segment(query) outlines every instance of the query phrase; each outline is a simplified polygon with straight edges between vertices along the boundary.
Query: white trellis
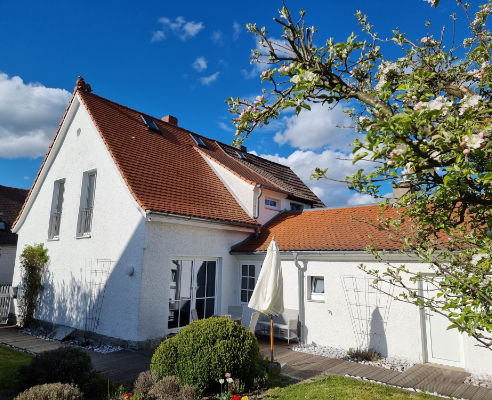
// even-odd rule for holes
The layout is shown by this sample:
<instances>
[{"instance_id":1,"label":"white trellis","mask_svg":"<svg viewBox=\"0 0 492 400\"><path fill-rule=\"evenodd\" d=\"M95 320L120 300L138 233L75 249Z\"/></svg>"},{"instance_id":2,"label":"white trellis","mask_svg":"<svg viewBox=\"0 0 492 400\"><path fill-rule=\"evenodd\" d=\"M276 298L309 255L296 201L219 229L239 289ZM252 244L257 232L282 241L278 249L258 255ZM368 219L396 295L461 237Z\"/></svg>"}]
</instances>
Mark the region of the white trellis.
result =
<instances>
[{"instance_id":1,"label":"white trellis","mask_svg":"<svg viewBox=\"0 0 492 400\"><path fill-rule=\"evenodd\" d=\"M374 284L374 278L369 277L341 276L342 284L354 334L358 348L362 349L377 348L386 340L385 334L392 298L392 297L382 292L381 289L392 296L394 287L386 283L382 282Z\"/></svg>"},{"instance_id":2,"label":"white trellis","mask_svg":"<svg viewBox=\"0 0 492 400\"><path fill-rule=\"evenodd\" d=\"M86 304L87 304L86 318L85 323L85 331L91 332L95 332L99 325L100 317L103 304L107 281L113 265L115 261L107 259L96 259L95 262L92 260L87 260L86 263L85 275L86 287L88 291Z\"/></svg>"},{"instance_id":3,"label":"white trellis","mask_svg":"<svg viewBox=\"0 0 492 400\"><path fill-rule=\"evenodd\" d=\"M0 324L5 324L8 322L8 318L9 314L11 301L12 297L12 286L10 285L0 285Z\"/></svg>"}]
</instances>

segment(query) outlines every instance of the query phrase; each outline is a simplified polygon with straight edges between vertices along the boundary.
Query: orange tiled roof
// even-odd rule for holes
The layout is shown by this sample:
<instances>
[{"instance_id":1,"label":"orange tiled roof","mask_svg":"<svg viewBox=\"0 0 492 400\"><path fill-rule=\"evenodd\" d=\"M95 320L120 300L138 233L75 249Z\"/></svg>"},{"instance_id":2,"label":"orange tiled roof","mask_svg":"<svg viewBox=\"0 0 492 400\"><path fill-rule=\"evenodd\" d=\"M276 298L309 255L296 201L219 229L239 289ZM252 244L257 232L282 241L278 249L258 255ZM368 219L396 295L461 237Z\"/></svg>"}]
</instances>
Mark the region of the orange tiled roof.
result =
<instances>
[{"instance_id":1,"label":"orange tiled roof","mask_svg":"<svg viewBox=\"0 0 492 400\"><path fill-rule=\"evenodd\" d=\"M285 212L280 214L263 227L258 237L253 235L245 241L233 247L232 252L246 252L265 251L273 237L274 237L281 251L360 251L373 244L380 250L396 250L402 248L397 240L389 240L387 232L379 230L371 224L362 221L369 221L376 222L381 213L379 205L346 208L309 210L298 212ZM398 212L390 206L384 210L384 217L388 217Z\"/></svg>"},{"instance_id":2,"label":"orange tiled roof","mask_svg":"<svg viewBox=\"0 0 492 400\"><path fill-rule=\"evenodd\" d=\"M131 192L138 203L145 210L253 225L258 225L240 206L198 152L194 151L195 143L187 130L154 118L153 119L161 131L161 134L150 131L140 117L141 113L86 91L79 91L80 96ZM208 144L213 141L204 138Z\"/></svg>"}]
</instances>

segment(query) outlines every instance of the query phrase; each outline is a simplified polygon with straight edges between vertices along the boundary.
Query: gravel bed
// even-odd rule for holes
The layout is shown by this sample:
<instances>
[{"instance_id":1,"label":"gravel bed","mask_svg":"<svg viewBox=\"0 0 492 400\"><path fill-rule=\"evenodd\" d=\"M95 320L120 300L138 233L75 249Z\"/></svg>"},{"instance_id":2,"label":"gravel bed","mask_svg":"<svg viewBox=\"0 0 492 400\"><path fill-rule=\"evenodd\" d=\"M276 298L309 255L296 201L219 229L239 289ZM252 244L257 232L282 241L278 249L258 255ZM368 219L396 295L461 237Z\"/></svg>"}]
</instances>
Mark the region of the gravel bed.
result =
<instances>
[{"instance_id":1,"label":"gravel bed","mask_svg":"<svg viewBox=\"0 0 492 400\"><path fill-rule=\"evenodd\" d=\"M464 383L476 386L479 386L487 388L492 388L492 375L482 374L471 374L470 376L465 379Z\"/></svg>"},{"instance_id":2,"label":"gravel bed","mask_svg":"<svg viewBox=\"0 0 492 400\"><path fill-rule=\"evenodd\" d=\"M123 348L119 346L112 346L107 344L99 343L86 343L81 339L76 338L61 342L71 346L78 347L100 353L106 354L123 350ZM52 339L50 336L51 331L48 330L41 327L37 328L26 328L19 330L23 333L48 341L57 342L57 340Z\"/></svg>"},{"instance_id":3,"label":"gravel bed","mask_svg":"<svg viewBox=\"0 0 492 400\"><path fill-rule=\"evenodd\" d=\"M313 344L297 345L291 350L331 358L342 359L357 362L362 364L371 365L402 372L412 367L415 363L404 359L400 359L392 357L383 358L377 361L366 361L351 357L347 353L344 349L326 346L321 346Z\"/></svg>"}]
</instances>

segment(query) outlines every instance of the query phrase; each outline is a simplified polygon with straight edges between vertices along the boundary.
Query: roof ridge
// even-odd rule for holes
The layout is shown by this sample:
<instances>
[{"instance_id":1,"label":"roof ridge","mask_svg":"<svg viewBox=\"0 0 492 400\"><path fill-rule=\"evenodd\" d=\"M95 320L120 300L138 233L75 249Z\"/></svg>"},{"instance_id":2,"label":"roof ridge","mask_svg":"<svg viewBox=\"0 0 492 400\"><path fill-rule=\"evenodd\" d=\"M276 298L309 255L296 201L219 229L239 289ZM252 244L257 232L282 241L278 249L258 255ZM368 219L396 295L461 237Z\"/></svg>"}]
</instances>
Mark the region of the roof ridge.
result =
<instances>
[{"instance_id":1,"label":"roof ridge","mask_svg":"<svg viewBox=\"0 0 492 400\"><path fill-rule=\"evenodd\" d=\"M291 167L288 166L271 160L264 158L246 151L246 154L247 152L248 156L252 156L273 164L278 165L284 168L292 170ZM216 141L219 145L223 145L228 147L236 151L241 151L241 150L225 143L224 143L217 140Z\"/></svg>"}]
</instances>

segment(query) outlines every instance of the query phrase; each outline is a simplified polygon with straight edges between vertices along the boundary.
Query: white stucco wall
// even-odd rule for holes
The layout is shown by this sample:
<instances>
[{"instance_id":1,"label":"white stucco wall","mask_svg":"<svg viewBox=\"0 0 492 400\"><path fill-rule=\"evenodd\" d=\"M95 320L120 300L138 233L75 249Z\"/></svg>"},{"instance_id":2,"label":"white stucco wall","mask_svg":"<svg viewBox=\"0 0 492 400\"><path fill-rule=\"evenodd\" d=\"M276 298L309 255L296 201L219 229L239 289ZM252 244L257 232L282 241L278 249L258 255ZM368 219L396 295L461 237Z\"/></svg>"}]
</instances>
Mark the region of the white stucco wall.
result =
<instances>
[{"instance_id":1,"label":"white stucco wall","mask_svg":"<svg viewBox=\"0 0 492 400\"><path fill-rule=\"evenodd\" d=\"M84 107L81 104L71 121L66 120L57 141L64 140L43 181L34 202L18 232L19 237L14 279L14 286L20 283L19 256L26 244L45 243L50 259L40 305L35 315L39 319L82 329L94 330L98 333L127 340L137 340L137 333L140 287L145 230L144 216L125 184ZM94 206L91 236L86 238L76 238L76 234L83 172L89 170L97 170ZM54 181L65 178L65 188L59 240L47 240ZM78 106L76 98L71 108Z\"/></svg>"},{"instance_id":2,"label":"white stucco wall","mask_svg":"<svg viewBox=\"0 0 492 400\"><path fill-rule=\"evenodd\" d=\"M229 305L237 305L239 288L236 283L239 279L239 272L236 257L229 254L231 246L243 240L250 234L252 230L242 230L233 227L231 231L218 224L200 224L196 223L182 224L180 220L162 219L151 216L151 221L147 223L147 242L144 254L144 266L142 278L142 290L140 305L139 340L155 339L164 337L168 331L169 291L171 272L171 260L181 257L192 257L198 259L218 259L217 279L219 296L216 301L216 308L218 313L225 314Z\"/></svg>"},{"instance_id":3,"label":"white stucco wall","mask_svg":"<svg viewBox=\"0 0 492 400\"><path fill-rule=\"evenodd\" d=\"M0 245L0 284L11 284L12 282L15 261L16 251L16 246L6 245Z\"/></svg>"},{"instance_id":4,"label":"white stucco wall","mask_svg":"<svg viewBox=\"0 0 492 400\"><path fill-rule=\"evenodd\" d=\"M247 214L251 217L253 217L255 209L254 199L256 198L255 193L254 186L239 177L221 165L202 154L202 156L232 195Z\"/></svg>"},{"instance_id":5,"label":"white stucco wall","mask_svg":"<svg viewBox=\"0 0 492 400\"><path fill-rule=\"evenodd\" d=\"M379 311L386 323L383 328L381 324L371 323L375 307L371 307L367 315L362 311L360 315L369 325L368 331L375 333L370 346L384 355L407 359L416 362L426 362L425 343L425 334L421 322L421 311L414 305L391 300L385 294L367 294L361 280L357 281L361 290L358 301L348 281L345 290L341 279L348 276L362 278L367 275L357 267L362 262L372 268L385 269L385 266L359 256L332 256L324 258L319 255L299 255L299 260L306 268L304 276L304 298L306 343L313 343L347 349L359 346L356 333L359 329L354 327L354 307L352 306L352 317L347 302L347 293L349 293L349 301L356 300L360 305L373 304L377 296L380 305ZM489 350L477 347L473 339L461 334L464 357L464 368L471 372L492 374L492 358ZM298 289L298 273L291 256L283 255L282 268L284 287L284 307L299 310ZM308 298L310 290L309 285L310 276L324 276L325 291L324 302L310 301ZM262 257L255 256L237 255L239 265L246 262L260 262ZM426 271L425 265L404 260L405 265L415 271ZM384 313L388 309L387 317ZM366 295L369 299L366 303Z\"/></svg>"}]
</instances>

